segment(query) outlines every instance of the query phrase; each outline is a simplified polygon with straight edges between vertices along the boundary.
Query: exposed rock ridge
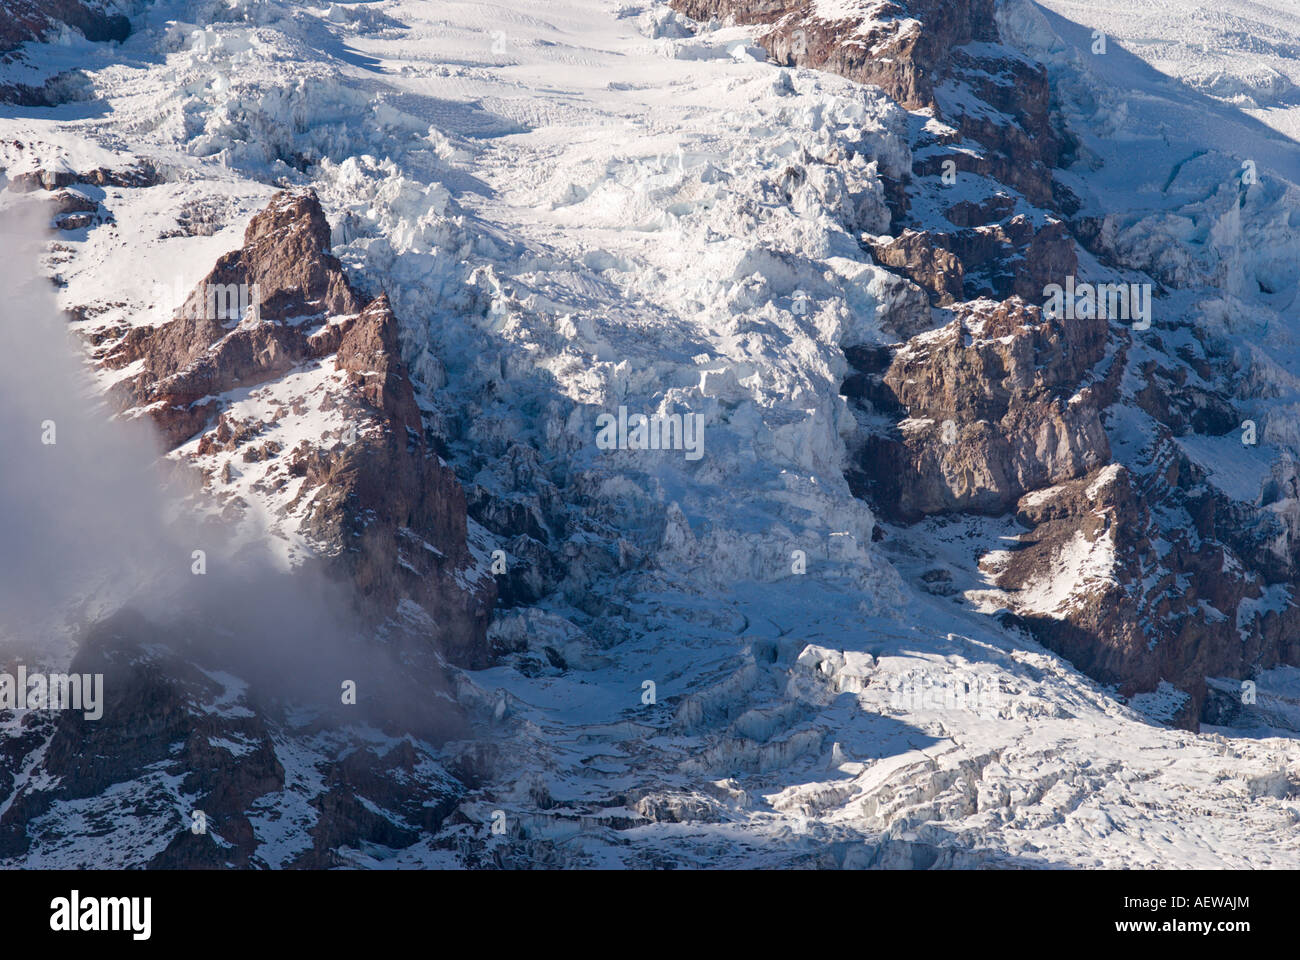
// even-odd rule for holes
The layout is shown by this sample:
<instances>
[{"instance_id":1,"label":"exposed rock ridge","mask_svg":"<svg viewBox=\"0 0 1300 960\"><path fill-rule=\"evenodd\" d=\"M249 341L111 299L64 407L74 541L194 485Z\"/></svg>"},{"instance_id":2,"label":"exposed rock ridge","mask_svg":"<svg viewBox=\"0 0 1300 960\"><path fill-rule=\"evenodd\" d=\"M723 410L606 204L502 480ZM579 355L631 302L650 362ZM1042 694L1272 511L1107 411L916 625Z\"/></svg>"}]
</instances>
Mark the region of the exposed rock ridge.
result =
<instances>
[{"instance_id":1,"label":"exposed rock ridge","mask_svg":"<svg viewBox=\"0 0 1300 960\"><path fill-rule=\"evenodd\" d=\"M121 41L130 34L130 21L117 10L115 4L101 0L6 0L4 21L0 23L0 54L7 53L30 41L39 41L65 26L73 28L92 41Z\"/></svg>"},{"instance_id":2,"label":"exposed rock ridge","mask_svg":"<svg viewBox=\"0 0 1300 960\"><path fill-rule=\"evenodd\" d=\"M328 252L330 229L315 195L280 193L247 225L242 247L223 256L166 323L104 333L95 355L104 367L128 372L113 388L123 411L152 417L167 445L201 469L215 493L237 512L260 493L297 487L287 507L279 508L280 533L301 540L356 585L368 616L394 617L404 599L415 602L430 620L424 628L451 660L478 667L487 663L486 628L496 589L490 579L477 573L467 545L466 498L452 471L440 462L424 429L409 375L398 349L397 321L385 294L365 304L346 279L340 263ZM255 397L273 411L256 417L246 407ZM297 425L321 417L321 429Z\"/></svg>"}]
</instances>

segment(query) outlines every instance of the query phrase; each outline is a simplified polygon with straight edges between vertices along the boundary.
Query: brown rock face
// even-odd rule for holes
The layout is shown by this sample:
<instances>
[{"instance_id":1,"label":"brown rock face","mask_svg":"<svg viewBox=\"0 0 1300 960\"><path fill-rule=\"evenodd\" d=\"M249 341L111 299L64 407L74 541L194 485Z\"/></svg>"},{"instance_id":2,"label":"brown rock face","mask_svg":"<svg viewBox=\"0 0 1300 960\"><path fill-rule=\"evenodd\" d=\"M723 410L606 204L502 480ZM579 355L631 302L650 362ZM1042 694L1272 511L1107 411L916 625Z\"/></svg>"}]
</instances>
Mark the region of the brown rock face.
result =
<instances>
[{"instance_id":1,"label":"brown rock face","mask_svg":"<svg viewBox=\"0 0 1300 960\"><path fill-rule=\"evenodd\" d=\"M1014 295L1030 302L1041 301L1044 289L1051 283L1063 284L1066 277L1077 273L1078 263L1074 242L1064 221L1051 220L1037 231L1027 217L1017 215L1004 223L986 224L950 233L935 233L906 229L896 238L863 238L878 264L898 270L930 293L936 305L947 306L961 300L983 296L1006 298Z\"/></svg>"},{"instance_id":2,"label":"brown rock face","mask_svg":"<svg viewBox=\"0 0 1300 960\"><path fill-rule=\"evenodd\" d=\"M468 590L455 579L455 571L469 567L465 494L453 473L427 449L412 387L397 354L396 321L384 296L368 306L344 336L335 361L359 399L353 418L358 425L358 441L333 450L293 451L288 470L304 469L305 481L297 499L313 496L304 528L311 540L345 569L375 613L391 613L404 597L413 600L433 617L441 648L452 662L477 668L487 666L486 628L496 592L490 580L477 590Z\"/></svg>"},{"instance_id":3,"label":"brown rock face","mask_svg":"<svg viewBox=\"0 0 1300 960\"><path fill-rule=\"evenodd\" d=\"M363 307L348 285L339 262L328 253L329 227L315 197L280 194L246 228L243 248L223 256L177 311L175 319L155 329L135 328L102 356L107 365L118 368L143 358L145 368L130 385L130 405L145 405L171 447L189 438L216 412L209 399L236 386L253 386L279 377L300 363L332 353ZM324 322L337 316L339 325Z\"/></svg>"},{"instance_id":4,"label":"brown rock face","mask_svg":"<svg viewBox=\"0 0 1300 960\"><path fill-rule=\"evenodd\" d=\"M811 2L755 3L742 0L678 0L675 7L690 16L772 24L759 41L779 63L826 70L881 87L907 109L928 111L934 118L914 138L912 175L892 204L894 235L861 237L876 262L913 282L954 319L943 328L925 333L923 320L881 318L881 328L907 340L900 348L858 343L845 349L852 371L841 390L866 417L849 483L884 516L907 523L934 512L1000 514L1014 511L1026 529L1015 552L985 557L1001 606L1039 639L1097 678L1118 684L1126 694L1150 691L1166 680L1187 695L1173 721L1195 727L1206 693L1206 676L1238 677L1300 656L1293 639L1297 608L1260 601L1268 583L1296 581L1300 559L1300 485L1281 475L1257 505L1233 503L1202 476L1173 440L1189 432L1218 437L1241 421L1229 398L1203 386L1218 375L1205 360L1189 369L1188 355L1161 357L1161 345L1131 367L1125 334L1112 335L1106 320L1045 318L1039 308L1047 287L1079 272L1076 242L1066 221L1078 203L1051 178L1067 142L1053 121L1045 68L1000 45L991 0L880 0L840 19L822 19ZM1104 423L1117 403L1148 413L1163 433L1127 466L1114 465ZM907 213L921 198L948 221L908 225ZM962 201L946 201L945 190L962 181ZM1169 527L1171 511L1184 511L1188 523Z\"/></svg>"},{"instance_id":5,"label":"brown rock face","mask_svg":"<svg viewBox=\"0 0 1300 960\"><path fill-rule=\"evenodd\" d=\"M15 175L7 185L7 189L20 194L39 190L52 191L78 184L132 188L153 186L164 181L160 172L148 162L140 162L124 169L95 168L84 172L39 169Z\"/></svg>"},{"instance_id":6,"label":"brown rock face","mask_svg":"<svg viewBox=\"0 0 1300 960\"><path fill-rule=\"evenodd\" d=\"M968 408L973 418L995 418L1017 402L1046 392L1072 389L1103 356L1107 331L1106 321L1094 318L1069 320L1044 316L1040 308L1014 298L1001 302L985 300L959 305L954 321L942 330L916 338L897 354L885 378L903 405L914 411L935 414Z\"/></svg>"},{"instance_id":7,"label":"brown rock face","mask_svg":"<svg viewBox=\"0 0 1300 960\"><path fill-rule=\"evenodd\" d=\"M76 29L91 41L121 41L130 34L129 20L120 14L105 12L108 5L94 0L6 0L4 18L0 22L0 53L6 53L29 41L38 41L64 24Z\"/></svg>"},{"instance_id":8,"label":"brown rock face","mask_svg":"<svg viewBox=\"0 0 1300 960\"><path fill-rule=\"evenodd\" d=\"M299 326L313 318L356 313L362 304L349 287L338 261L329 253L330 229L317 200L310 194L279 194L246 228L243 247L220 258L203 284L246 284L259 287L259 308L265 321ZM207 297L199 288L181 308L182 315L201 313L207 306Z\"/></svg>"},{"instance_id":9,"label":"brown rock face","mask_svg":"<svg viewBox=\"0 0 1300 960\"><path fill-rule=\"evenodd\" d=\"M6 190L15 193L36 195L17 206L32 210L33 215L46 214L51 217L51 226L59 230L71 231L113 222L113 215L102 203L91 197L96 192L85 187L137 187L152 186L162 182L163 178L159 171L148 162L141 162L119 169L100 167L81 172L67 169L37 169L15 174L7 181ZM12 141L10 145L20 157L26 147L21 141ZM4 88L0 85L0 103L4 100Z\"/></svg>"},{"instance_id":10,"label":"brown rock face","mask_svg":"<svg viewBox=\"0 0 1300 960\"><path fill-rule=\"evenodd\" d=\"M810 2L784 11L772 31L760 39L778 62L827 70L861 82L878 85L908 110L935 105L935 85L943 76L942 64L951 48L980 40L996 42L991 0L907 0L903 2L882 1L866 5L864 15L846 21L816 18Z\"/></svg>"},{"instance_id":11,"label":"brown rock face","mask_svg":"<svg viewBox=\"0 0 1300 960\"><path fill-rule=\"evenodd\" d=\"M397 322L385 295L365 305L349 284L338 261L328 251L330 231L319 202L310 194L279 194L247 226L242 247L222 257L171 320L155 328L136 327L100 346L97 356L106 367L121 368L140 361L142 370L116 387L121 406L150 414L171 450L201 433L191 458L219 489L246 471L259 471L258 490L271 493L298 484L281 508L285 523L291 523L333 570L353 582L368 617L394 616L403 600L412 601L429 616L431 637L454 662L478 667L487 664L486 627L496 591L491 579L476 580L466 542L466 502L458 482L432 451L398 345ZM342 415L349 428L301 440L290 450L261 437L269 426L306 415L313 403L322 414ZM230 413L228 391L261 387L277 410L270 419L241 419ZM310 396L277 395L280 381L294 372L335 370Z\"/></svg>"},{"instance_id":12,"label":"brown rock face","mask_svg":"<svg viewBox=\"0 0 1300 960\"><path fill-rule=\"evenodd\" d=\"M768 23L789 12L804 8L807 0L676 0L671 6L685 15L697 20L707 21L713 18L728 19L738 24Z\"/></svg>"},{"instance_id":13,"label":"brown rock face","mask_svg":"<svg viewBox=\"0 0 1300 960\"><path fill-rule=\"evenodd\" d=\"M893 435L869 437L856 480L886 514L907 519L946 511L1005 512L1027 491L1076 477L1109 460L1109 446L1100 421L1096 392L1079 384L1104 352L1105 321L1067 321L1043 317L1040 309L1013 298L1005 302L977 301L956 307L956 319L942 329L913 338L892 359L880 379L884 392L877 406L907 411Z\"/></svg>"},{"instance_id":14,"label":"brown rock face","mask_svg":"<svg viewBox=\"0 0 1300 960\"><path fill-rule=\"evenodd\" d=\"M871 252L879 264L899 271L931 294L937 305L950 305L963 297L964 268L957 256L937 244L933 236L923 231L905 230L900 236L876 241L868 241Z\"/></svg>"},{"instance_id":15,"label":"brown rock face","mask_svg":"<svg viewBox=\"0 0 1300 960\"><path fill-rule=\"evenodd\" d=\"M955 226L965 228L977 227L1000 221L1013 212L1016 206L1015 199L1003 194L990 197L979 203L962 200L945 210L945 217Z\"/></svg>"},{"instance_id":16,"label":"brown rock face","mask_svg":"<svg viewBox=\"0 0 1300 960\"><path fill-rule=\"evenodd\" d=\"M1018 622L1089 675L1119 686L1125 695L1152 690L1164 679L1188 695L1175 721L1195 728L1207 695L1206 677L1242 677L1300 658L1300 611L1293 607L1255 617L1238 617L1244 605L1263 596L1258 576L1231 559L1228 548L1214 539L1215 530L1192 531L1164 529L1148 504L1172 499L1157 478L1136 479L1124 466L1112 465L1070 482L1038 491L1022 498L1016 516L1032 530L1019 538L1021 547L990 571ZM1042 597L1052 578L1069 586L1058 606L1049 609Z\"/></svg>"},{"instance_id":17,"label":"brown rock face","mask_svg":"<svg viewBox=\"0 0 1300 960\"><path fill-rule=\"evenodd\" d=\"M1141 535L1143 507L1132 488L1129 473L1119 467L1101 468L1083 477L1022 497L1016 515L1032 531L1019 537L1021 545L995 573L995 583L1009 595L1009 604L1026 627L1047 645L1063 654L1081 669L1107 682L1127 684L1129 691L1154 688L1161 676L1157 657L1151 655L1140 612L1140 599L1132 589L1132 572L1142 568L1140 558L1151 554L1151 544ZM1057 608L1046 607L1051 602L1032 599L1035 591L1067 577L1072 579L1067 599Z\"/></svg>"}]
</instances>

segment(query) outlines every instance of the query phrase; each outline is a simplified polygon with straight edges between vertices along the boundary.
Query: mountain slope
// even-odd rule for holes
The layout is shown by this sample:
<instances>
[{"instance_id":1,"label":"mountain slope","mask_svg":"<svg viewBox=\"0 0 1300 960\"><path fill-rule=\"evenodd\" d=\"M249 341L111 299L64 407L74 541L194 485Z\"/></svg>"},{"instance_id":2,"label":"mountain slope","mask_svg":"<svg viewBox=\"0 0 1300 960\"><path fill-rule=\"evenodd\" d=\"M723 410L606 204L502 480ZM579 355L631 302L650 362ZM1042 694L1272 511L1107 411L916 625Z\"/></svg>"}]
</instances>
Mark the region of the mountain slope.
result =
<instances>
[{"instance_id":1,"label":"mountain slope","mask_svg":"<svg viewBox=\"0 0 1300 960\"><path fill-rule=\"evenodd\" d=\"M385 303L423 437L464 491L464 550L479 579L494 575L500 598L485 637L492 661L411 659L407 678L434 691L445 670L469 728L379 718L302 722L300 706L323 708L325 683L275 705L274 683L202 679L208 655L182 651L156 697L192 714L108 783L60 761L80 733L33 713L5 714L7 865L76 865L107 857L93 826L122 792L152 790L113 863L291 865L1269 866L1294 864L1296 742L1193 727L1202 716L1252 726L1260 717L1230 711L1232 683L1253 675L1281 733L1289 674L1252 672L1290 661L1291 501L1265 493L1283 447L1292 275L1254 252L1290 242L1285 221L1298 147L1246 116L1221 141L1194 143L1205 128L1124 120L1139 111L1202 110L1201 94L1150 76L1119 43L1093 63L1089 22L1074 30L1025 3L971 3L971 33L943 27L941 6L863 3L634 5L572 0L551 5L187 3L160 0L143 11L119 51L87 64L95 100L47 108L9 107L1 120L6 207L55 194L62 228L45 261L107 394L157 403L164 369L123 346L158 333L200 280L248 244L246 232L282 189L317 197L352 304ZM225 508L234 530L300 572L323 552L292 523L296 488L260 479L292 446L235 430L245 420L324 448L340 426L294 401L337 375L290 349L268 383L186 391L184 404L211 396L215 441L178 429L170 459L204 468L191 504ZM1159 285L1151 330L1044 316L1043 287L1073 274ZM702 449L602 449L598 416L702 416ZM840 76L853 57L816 42L815 23L851 24L924 70ZM208 804L221 852L184 848L194 803ZM1273 357L1223 340L1265 316L1274 327ZM204 762L246 771L226 795L188 777ZM396 577L403 548L384 539L372 567ZM1243 195L1221 184L1253 158L1260 180ZM1243 449L1231 419L1254 413L1262 444ZM410 646L435 632L413 613ZM378 500L381 526L401 512ZM184 734L175 757L156 745Z\"/></svg>"}]
</instances>

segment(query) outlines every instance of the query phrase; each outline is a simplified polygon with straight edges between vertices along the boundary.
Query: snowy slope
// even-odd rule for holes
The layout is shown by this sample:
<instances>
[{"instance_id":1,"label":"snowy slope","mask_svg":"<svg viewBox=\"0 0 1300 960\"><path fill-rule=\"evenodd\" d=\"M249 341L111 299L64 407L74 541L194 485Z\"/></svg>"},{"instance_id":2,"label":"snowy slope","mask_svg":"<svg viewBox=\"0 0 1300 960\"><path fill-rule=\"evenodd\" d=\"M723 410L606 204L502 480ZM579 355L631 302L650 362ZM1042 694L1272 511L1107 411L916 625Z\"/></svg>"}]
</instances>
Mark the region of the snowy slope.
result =
<instances>
[{"instance_id":1,"label":"snowy slope","mask_svg":"<svg viewBox=\"0 0 1300 960\"><path fill-rule=\"evenodd\" d=\"M1069 33L1071 24L1087 28L1090 51L1092 31L1101 31L1155 71L1175 79L1212 98L1231 105L1295 140L1300 130L1300 11L1282 0L1266 3L1231 0L1216 2L1140 0L1133 2L1048 0L1040 5L1061 19L1051 21L1056 32Z\"/></svg>"},{"instance_id":2,"label":"snowy slope","mask_svg":"<svg viewBox=\"0 0 1300 960\"><path fill-rule=\"evenodd\" d=\"M1227 727L1200 736L1153 723L1167 705L1122 700L992 617L972 554L1013 534L994 521L884 551L871 542L876 520L845 483L844 345L869 339L891 294L886 270L867 264L854 237L888 224L880 173L910 168L906 113L879 93L838 77L767 64L747 27L701 28L656 3L556 0L548 3L155 2L137 17L138 31L119 48L80 54L98 99L48 109L0 107L0 130L8 176L62 162L76 169L149 157L167 181L145 189L104 188L115 223L69 234L51 267L62 276L61 303L86 310L80 328L158 320L155 284L188 290L280 184L316 188L332 220L336 252L360 288L391 295L426 417L448 439L448 459L463 483L541 514L561 544L557 588L535 604L498 612L493 637L510 653L497 668L459 674L459 692L500 754L462 809L466 842L501 808L513 833L483 842L504 863L889 866L1296 866L1300 745L1288 737L1234 739ZM1079 26L1010 9L1026 51L1054 61L1074 99L1123 104L1143 131L1170 130L1179 143L1087 144L1113 153L1080 191L1115 209L1162 213L1166 201L1136 204L1130 148L1161 183L1197 137L1255 157L1261 169L1300 183L1291 94L1300 26L1292 14L1239 3L1267 24L1273 74L1257 73L1256 36L1231 3L1210 17L1151 3L1219 52L1206 61L1176 53L1144 5L1045 4ZM597 449L596 416L624 405L632 412L704 415L704 453ZM1183 105L1154 68L1243 107L1263 123L1222 130L1202 100ZM1275 193L1250 220L1284 260L1297 241L1272 236L1294 202ZM466 863L443 835L403 850L388 866ZM957 588L947 597L911 586L942 552ZM1096 26L1131 50L1078 70ZM477 551L515 550L510 540L474 523ZM821 160L806 182L786 177L792 157ZM243 485L237 494L272 508L277 494ZM208 225L200 233L175 229L182 209ZM59 851L36 852L29 863L60 865ZM268 850L292 843L268 825Z\"/></svg>"}]
</instances>

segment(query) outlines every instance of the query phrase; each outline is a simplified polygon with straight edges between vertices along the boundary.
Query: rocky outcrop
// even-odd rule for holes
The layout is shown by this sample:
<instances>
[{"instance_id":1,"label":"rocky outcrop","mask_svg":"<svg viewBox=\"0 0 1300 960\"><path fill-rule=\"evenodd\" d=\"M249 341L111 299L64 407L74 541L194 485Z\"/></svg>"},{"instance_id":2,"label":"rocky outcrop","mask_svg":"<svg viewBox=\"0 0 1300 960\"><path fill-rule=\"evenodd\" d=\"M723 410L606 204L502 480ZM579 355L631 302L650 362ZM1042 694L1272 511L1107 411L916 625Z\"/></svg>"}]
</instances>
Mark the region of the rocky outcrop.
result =
<instances>
[{"instance_id":1,"label":"rocky outcrop","mask_svg":"<svg viewBox=\"0 0 1300 960\"><path fill-rule=\"evenodd\" d=\"M1061 284L1079 268L1074 242L1064 221L1053 219L1037 230L1024 215L953 232L935 232L906 229L897 237L864 237L864 242L878 264L898 270L931 294L933 302L940 307L976 297L1006 298L1014 295L1031 302L1040 301L1049 284ZM968 203L964 209L951 208L949 214L967 222L977 220L983 207Z\"/></svg>"},{"instance_id":2,"label":"rocky outcrop","mask_svg":"<svg viewBox=\"0 0 1300 960\"><path fill-rule=\"evenodd\" d=\"M156 328L136 327L100 355L107 366L120 367L143 360L143 371L117 388L132 405L148 410L171 447L190 437L216 414L216 396L237 386L250 387L277 378L300 363L335 353L345 333L359 318L363 304L346 283L340 263L327 252L330 230L317 201L313 197L281 195L246 228L243 248L226 255L188 297L173 320Z\"/></svg>"},{"instance_id":3,"label":"rocky outcrop","mask_svg":"<svg viewBox=\"0 0 1300 960\"><path fill-rule=\"evenodd\" d=\"M717 0L711 3L698 1L674 6L697 19L704 10L715 16L735 18L737 22L774 22L773 29L758 40L778 62L826 70L860 82L880 86L907 110L935 105L936 85L941 84L945 72L941 67L953 48L976 41L997 41L992 15L993 0L904 0L872 0L823 15L815 2L747 4L742 0Z\"/></svg>"},{"instance_id":4,"label":"rocky outcrop","mask_svg":"<svg viewBox=\"0 0 1300 960\"><path fill-rule=\"evenodd\" d=\"M451 470L440 462L424 427L398 343L396 318L385 295L364 304L329 251L329 227L318 201L310 194L279 194L247 226L242 247L222 257L169 321L155 327L134 327L102 340L95 357L108 369L139 369L114 387L121 410L145 413L157 424L169 450L186 445L183 456L202 471L214 493L238 513L252 496L265 496L286 534L299 536L354 588L368 618L394 617L405 600L423 610L428 622L419 628L455 663L479 667L487 663L486 627L495 596L494 582L476 572L466 545L466 499ZM257 387L274 412L268 417L241 411L235 398ZM293 429L296 419L322 417L338 426L313 432ZM280 382L292 374L314 378L310 392Z\"/></svg>"},{"instance_id":5,"label":"rocky outcrop","mask_svg":"<svg viewBox=\"0 0 1300 960\"><path fill-rule=\"evenodd\" d=\"M872 254L879 264L899 271L931 295L937 305L948 306L962 298L964 287L964 268L958 257L938 244L934 235L924 231L904 230L899 236L867 241Z\"/></svg>"},{"instance_id":6,"label":"rocky outcrop","mask_svg":"<svg viewBox=\"0 0 1300 960\"><path fill-rule=\"evenodd\" d=\"M675 0L670 6L694 20L708 21L716 18L740 24L752 24L769 23L785 14L806 7L806 0Z\"/></svg>"},{"instance_id":7,"label":"rocky outcrop","mask_svg":"<svg viewBox=\"0 0 1300 960\"><path fill-rule=\"evenodd\" d=\"M153 186L163 182L163 174L150 163L141 161L119 169L102 167L85 170L77 170L67 166L57 168L39 167L7 175L5 189L10 192L29 196L13 205L14 210L31 210L33 216L50 216L52 228L68 232L114 222L113 215L102 201L104 187L132 188ZM10 141L4 145L11 160L21 164L30 146L19 141ZM0 175L8 173L0 167Z\"/></svg>"},{"instance_id":8,"label":"rocky outcrop","mask_svg":"<svg viewBox=\"0 0 1300 960\"><path fill-rule=\"evenodd\" d=\"M17 75L31 78L32 82L0 82L0 102L25 106L48 107L71 101L85 100L93 96L93 85L82 71L74 69L51 75L41 62L37 49L22 49L24 44L55 40L62 32L70 30L94 42L122 41L130 34L131 24L112 0L7 0L0 18L0 63L27 61L26 67L33 68Z\"/></svg>"},{"instance_id":9,"label":"rocky outcrop","mask_svg":"<svg viewBox=\"0 0 1300 960\"><path fill-rule=\"evenodd\" d=\"M1097 390L1082 383L1104 351L1106 326L1102 320L1066 321L1044 317L1040 308L1014 298L1000 303L986 300L960 305L950 325L912 339L892 357L880 377L874 405L881 411L897 410L906 413L893 433L868 437L854 480L885 514L906 520L945 511L1005 512L1027 491L1082 475L1109 460L1109 448L1099 415ZM870 363L851 353L850 362Z\"/></svg>"},{"instance_id":10,"label":"rocky outcrop","mask_svg":"<svg viewBox=\"0 0 1300 960\"><path fill-rule=\"evenodd\" d=\"M63 189L53 195L54 212L53 222L56 228L62 230L75 230L91 226L104 221L105 217L98 202L87 195L83 191L74 189Z\"/></svg>"},{"instance_id":11,"label":"rocky outcrop","mask_svg":"<svg viewBox=\"0 0 1300 960\"><path fill-rule=\"evenodd\" d=\"M7 0L5 7L5 17L0 23L0 54L7 53L30 41L40 41L65 26L73 28L94 42L123 40L130 34L130 21L115 9L115 4L102 0Z\"/></svg>"},{"instance_id":12,"label":"rocky outcrop","mask_svg":"<svg viewBox=\"0 0 1300 960\"><path fill-rule=\"evenodd\" d=\"M1252 617L1244 612L1263 595L1263 583L1213 537L1164 527L1150 505L1149 483L1114 463L1077 480L1031 493L1020 499L1016 517L1029 528L1011 554L986 556L984 566L1001 592L997 601L1011 611L1015 621L1090 675L1118 686L1124 696L1152 690L1165 680L1186 695L1171 721L1195 728L1208 695L1208 677L1243 677L1300 658L1300 644L1295 640L1300 613L1294 606Z\"/></svg>"},{"instance_id":13,"label":"rocky outcrop","mask_svg":"<svg viewBox=\"0 0 1300 960\"><path fill-rule=\"evenodd\" d=\"M75 185L109 186L127 188L136 188L154 186L164 181L159 170L147 161L140 161L123 169L112 169L100 167L84 171L40 168L15 174L8 182L7 189L21 194L39 190L54 191Z\"/></svg>"}]
</instances>

